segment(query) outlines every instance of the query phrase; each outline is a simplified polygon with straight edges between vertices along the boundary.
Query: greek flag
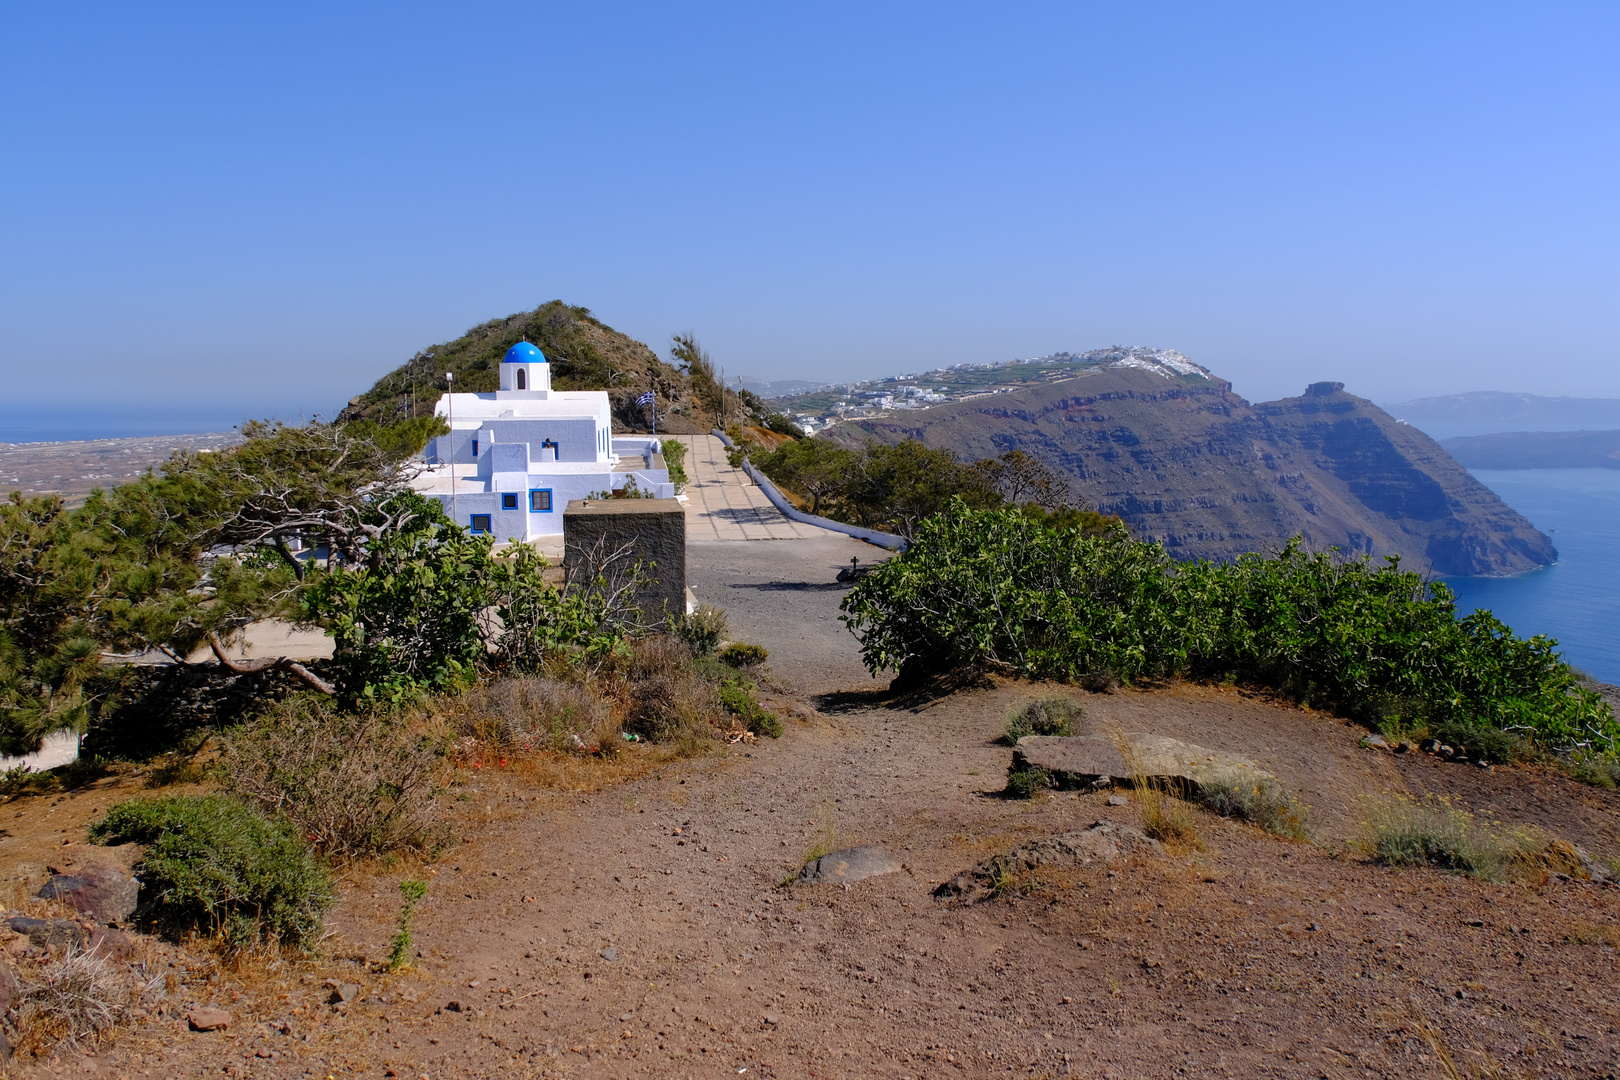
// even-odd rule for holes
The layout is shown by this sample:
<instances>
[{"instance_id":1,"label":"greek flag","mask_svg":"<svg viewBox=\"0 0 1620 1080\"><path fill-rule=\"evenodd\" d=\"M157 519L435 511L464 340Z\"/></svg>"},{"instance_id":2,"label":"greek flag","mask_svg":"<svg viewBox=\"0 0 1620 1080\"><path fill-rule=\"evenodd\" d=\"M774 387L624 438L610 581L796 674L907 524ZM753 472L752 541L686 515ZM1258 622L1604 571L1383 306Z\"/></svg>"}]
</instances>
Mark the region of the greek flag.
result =
<instances>
[{"instance_id":1,"label":"greek flag","mask_svg":"<svg viewBox=\"0 0 1620 1080\"><path fill-rule=\"evenodd\" d=\"M635 404L640 405L652 404L655 399L653 391L648 391L635 399Z\"/></svg>"}]
</instances>

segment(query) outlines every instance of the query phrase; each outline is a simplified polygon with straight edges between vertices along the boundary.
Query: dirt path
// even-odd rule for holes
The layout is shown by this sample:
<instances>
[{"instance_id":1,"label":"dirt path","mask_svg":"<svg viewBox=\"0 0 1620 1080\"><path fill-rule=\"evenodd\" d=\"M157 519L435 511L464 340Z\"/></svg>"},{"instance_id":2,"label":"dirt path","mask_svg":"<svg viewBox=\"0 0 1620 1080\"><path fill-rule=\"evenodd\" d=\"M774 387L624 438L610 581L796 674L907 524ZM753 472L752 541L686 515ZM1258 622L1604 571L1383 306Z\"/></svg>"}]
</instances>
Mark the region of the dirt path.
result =
<instances>
[{"instance_id":1,"label":"dirt path","mask_svg":"<svg viewBox=\"0 0 1620 1080\"><path fill-rule=\"evenodd\" d=\"M676 766L600 793L546 794L496 767L464 772L455 828L466 842L435 868L417 927L419 970L396 978L364 973L386 954L403 869L354 876L332 923L366 995L346 1011L329 1008L314 974L283 995L201 987L244 1018L228 1036L168 1032L166 1048L133 1037L97 1067L128 1075L527 1077L1327 1076L1443 1076L1441 1048L1463 1068L1501 1064L1513 1076L1613 1076L1620 1045L1614 945L1620 942L1620 890L1551 877L1538 888L1494 886L1436 872L1381 870L1344 851L1362 799L1395 788L1467 779L1469 800L1584 806L1580 839L1611 855L1616 797L1525 770L1426 765L1362 750L1340 720L1201 686L1098 695L1013 683L903 707L887 704L855 661L853 641L825 634L841 592L822 587L843 548L797 554L785 543L694 547L694 587L726 594L735 629L772 649L774 668L799 690L775 701L791 718L785 738ZM1198 823L1208 848L1049 875L1023 895L962 906L932 896L936 884L1021 839L1108 822L1140 824L1138 805L1108 805L1107 794L1051 794L1026 802L999 797L1011 751L995 742L1009 709L1036 693L1077 695L1096 723L1163 732L1259 759L1313 805L1319 844L1290 843L1204 814ZM781 884L825 843L885 845L907 869L846 887ZM744 564L718 548L762 549Z\"/></svg>"}]
</instances>

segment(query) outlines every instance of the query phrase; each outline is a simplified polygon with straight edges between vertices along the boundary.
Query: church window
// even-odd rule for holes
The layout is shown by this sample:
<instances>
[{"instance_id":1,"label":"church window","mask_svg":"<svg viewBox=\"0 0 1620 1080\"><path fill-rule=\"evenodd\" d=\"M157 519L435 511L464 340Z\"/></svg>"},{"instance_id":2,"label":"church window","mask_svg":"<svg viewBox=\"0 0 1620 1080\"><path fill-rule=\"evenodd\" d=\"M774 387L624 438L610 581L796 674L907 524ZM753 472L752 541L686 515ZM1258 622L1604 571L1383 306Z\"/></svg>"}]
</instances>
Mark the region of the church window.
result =
<instances>
[{"instance_id":1,"label":"church window","mask_svg":"<svg viewBox=\"0 0 1620 1080\"><path fill-rule=\"evenodd\" d=\"M491 518L491 514L472 514L470 520L471 532L475 534L485 533L486 534L492 532Z\"/></svg>"},{"instance_id":2,"label":"church window","mask_svg":"<svg viewBox=\"0 0 1620 1080\"><path fill-rule=\"evenodd\" d=\"M471 444L471 448L472 456L474 457L478 456L479 440L474 438Z\"/></svg>"},{"instance_id":3,"label":"church window","mask_svg":"<svg viewBox=\"0 0 1620 1080\"><path fill-rule=\"evenodd\" d=\"M527 389L526 384L526 372L520 368L516 373L516 389L521 391Z\"/></svg>"},{"instance_id":4,"label":"church window","mask_svg":"<svg viewBox=\"0 0 1620 1080\"><path fill-rule=\"evenodd\" d=\"M530 494L530 511L536 513L552 511L552 489L531 489Z\"/></svg>"},{"instance_id":5,"label":"church window","mask_svg":"<svg viewBox=\"0 0 1620 1080\"><path fill-rule=\"evenodd\" d=\"M517 509L517 493L504 493L502 496L502 509Z\"/></svg>"}]
</instances>

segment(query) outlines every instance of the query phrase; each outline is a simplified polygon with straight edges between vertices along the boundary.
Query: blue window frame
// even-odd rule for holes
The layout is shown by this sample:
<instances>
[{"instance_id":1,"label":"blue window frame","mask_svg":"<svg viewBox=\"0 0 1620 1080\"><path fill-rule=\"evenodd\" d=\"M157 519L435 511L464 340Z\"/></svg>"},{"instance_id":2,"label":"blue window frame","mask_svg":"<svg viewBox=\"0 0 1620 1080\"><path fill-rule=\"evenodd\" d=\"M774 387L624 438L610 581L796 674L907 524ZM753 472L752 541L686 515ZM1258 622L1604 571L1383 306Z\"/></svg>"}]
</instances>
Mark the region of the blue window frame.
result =
<instances>
[{"instance_id":1,"label":"blue window frame","mask_svg":"<svg viewBox=\"0 0 1620 1080\"><path fill-rule=\"evenodd\" d=\"M472 533L476 534L492 532L491 514L473 514L470 518L470 528Z\"/></svg>"},{"instance_id":2,"label":"blue window frame","mask_svg":"<svg viewBox=\"0 0 1620 1080\"><path fill-rule=\"evenodd\" d=\"M531 489L529 494L530 512L534 513L551 512L553 508L552 489Z\"/></svg>"},{"instance_id":3,"label":"blue window frame","mask_svg":"<svg viewBox=\"0 0 1620 1080\"><path fill-rule=\"evenodd\" d=\"M471 452L474 459L478 454L479 440L475 437L471 443Z\"/></svg>"},{"instance_id":4,"label":"blue window frame","mask_svg":"<svg viewBox=\"0 0 1620 1080\"><path fill-rule=\"evenodd\" d=\"M501 499L502 509L507 510L515 510L518 505L518 497L516 493L503 493Z\"/></svg>"}]
</instances>

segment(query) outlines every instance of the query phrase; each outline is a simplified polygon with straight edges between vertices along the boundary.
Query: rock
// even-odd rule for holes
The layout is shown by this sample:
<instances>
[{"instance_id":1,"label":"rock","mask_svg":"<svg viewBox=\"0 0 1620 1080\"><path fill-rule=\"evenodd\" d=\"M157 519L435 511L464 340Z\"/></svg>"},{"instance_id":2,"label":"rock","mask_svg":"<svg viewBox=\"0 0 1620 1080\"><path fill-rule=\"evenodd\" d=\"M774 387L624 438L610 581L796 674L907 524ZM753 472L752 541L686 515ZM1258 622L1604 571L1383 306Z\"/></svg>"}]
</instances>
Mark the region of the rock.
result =
<instances>
[{"instance_id":1,"label":"rock","mask_svg":"<svg viewBox=\"0 0 1620 1080\"><path fill-rule=\"evenodd\" d=\"M1404 754L1412 751L1413 745L1409 740L1401 740L1395 744L1394 749L1396 753Z\"/></svg>"},{"instance_id":2,"label":"rock","mask_svg":"<svg viewBox=\"0 0 1620 1080\"><path fill-rule=\"evenodd\" d=\"M11 930L26 936L30 944L37 948L84 946L86 942L86 929L75 921L63 919L41 919L19 916L7 920Z\"/></svg>"},{"instance_id":3,"label":"rock","mask_svg":"<svg viewBox=\"0 0 1620 1080\"><path fill-rule=\"evenodd\" d=\"M1111 806L1124 806L1129 805L1129 799L1120 795L1111 795L1107 800L1107 804Z\"/></svg>"},{"instance_id":4,"label":"rock","mask_svg":"<svg viewBox=\"0 0 1620 1080\"><path fill-rule=\"evenodd\" d=\"M1419 748L1424 752L1429 753L1436 753L1439 751L1441 744L1437 739L1430 738L1422 741Z\"/></svg>"},{"instance_id":5,"label":"rock","mask_svg":"<svg viewBox=\"0 0 1620 1080\"><path fill-rule=\"evenodd\" d=\"M129 918L136 908L140 891L140 882L125 871L110 865L90 865L73 874L59 874L51 878L36 894L37 898L61 900L104 924L119 923Z\"/></svg>"},{"instance_id":6,"label":"rock","mask_svg":"<svg viewBox=\"0 0 1620 1080\"><path fill-rule=\"evenodd\" d=\"M1194 790L1209 784L1246 788L1276 779L1250 760L1157 735L1126 732L1123 737L1131 748L1137 768L1147 781L1156 785L1180 784ZM1055 787L1085 787L1104 777L1129 777L1133 773L1113 739L1094 736L1059 737L1027 736L1019 740L1014 750L1013 771L1041 770L1047 773Z\"/></svg>"},{"instance_id":7,"label":"rock","mask_svg":"<svg viewBox=\"0 0 1620 1080\"><path fill-rule=\"evenodd\" d=\"M611 962L616 962L618 958L616 949L609 947L602 950L599 955L606 961Z\"/></svg>"},{"instance_id":8,"label":"rock","mask_svg":"<svg viewBox=\"0 0 1620 1080\"><path fill-rule=\"evenodd\" d=\"M1385 749L1389 749L1389 743L1380 734L1370 734L1362 737L1357 744L1362 748Z\"/></svg>"},{"instance_id":9,"label":"rock","mask_svg":"<svg viewBox=\"0 0 1620 1080\"><path fill-rule=\"evenodd\" d=\"M1134 828L1097 822L1085 830L1046 837L1024 844L986 860L939 886L933 895L944 898L956 897L971 899L981 893L989 893L993 879L1011 870L1016 872L1045 867L1067 868L1094 862L1114 862L1142 851L1163 854L1161 844Z\"/></svg>"},{"instance_id":10,"label":"rock","mask_svg":"<svg viewBox=\"0 0 1620 1080\"><path fill-rule=\"evenodd\" d=\"M225 1010L211 1007L196 1007L188 1015L188 1023L191 1030L198 1032L206 1032L227 1029L231 1022L231 1014Z\"/></svg>"},{"instance_id":11,"label":"rock","mask_svg":"<svg viewBox=\"0 0 1620 1080\"><path fill-rule=\"evenodd\" d=\"M329 979L329 984L333 984L328 999L328 1004L348 1004L357 1000L362 989L358 984L337 982Z\"/></svg>"},{"instance_id":12,"label":"rock","mask_svg":"<svg viewBox=\"0 0 1620 1080\"><path fill-rule=\"evenodd\" d=\"M799 873L796 883L848 883L872 877L902 871L902 865L880 846L872 845L833 852L811 861Z\"/></svg>"},{"instance_id":13,"label":"rock","mask_svg":"<svg viewBox=\"0 0 1620 1080\"><path fill-rule=\"evenodd\" d=\"M120 960L128 958L134 951L134 945L130 938L120 930L113 928L92 927L88 935L88 949L107 959Z\"/></svg>"},{"instance_id":14,"label":"rock","mask_svg":"<svg viewBox=\"0 0 1620 1080\"><path fill-rule=\"evenodd\" d=\"M458 1000L451 1000L444 1006L445 1011L459 1013L464 1012L464 1005Z\"/></svg>"}]
</instances>

